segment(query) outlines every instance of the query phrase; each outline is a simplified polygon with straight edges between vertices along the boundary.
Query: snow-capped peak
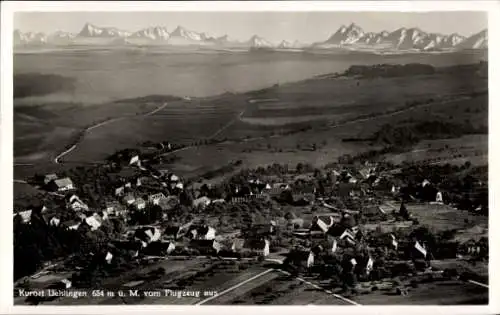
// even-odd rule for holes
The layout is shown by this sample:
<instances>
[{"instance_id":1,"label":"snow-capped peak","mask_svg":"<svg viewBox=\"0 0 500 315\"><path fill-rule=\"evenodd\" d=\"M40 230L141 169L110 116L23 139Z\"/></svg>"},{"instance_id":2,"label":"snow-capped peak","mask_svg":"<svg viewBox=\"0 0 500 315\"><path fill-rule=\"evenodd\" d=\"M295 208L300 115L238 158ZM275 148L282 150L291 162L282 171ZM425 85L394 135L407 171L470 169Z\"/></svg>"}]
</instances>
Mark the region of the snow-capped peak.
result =
<instances>
[{"instance_id":1,"label":"snow-capped peak","mask_svg":"<svg viewBox=\"0 0 500 315\"><path fill-rule=\"evenodd\" d=\"M110 27L99 27L89 23L86 23L78 35L80 37L104 37L108 38L113 37L126 37L130 35L131 35L131 33L127 31L125 31Z\"/></svg>"},{"instance_id":2,"label":"snow-capped peak","mask_svg":"<svg viewBox=\"0 0 500 315\"><path fill-rule=\"evenodd\" d=\"M206 39L206 34L196 33L198 32L191 31L181 26L178 26L170 35L170 37L179 37L190 40L195 41L201 41Z\"/></svg>"},{"instance_id":3,"label":"snow-capped peak","mask_svg":"<svg viewBox=\"0 0 500 315\"><path fill-rule=\"evenodd\" d=\"M166 40L168 39L170 35L165 27L155 26L157 27L151 27L140 30L132 34L131 37L136 38L146 38L152 40Z\"/></svg>"},{"instance_id":4,"label":"snow-capped peak","mask_svg":"<svg viewBox=\"0 0 500 315\"><path fill-rule=\"evenodd\" d=\"M326 42L327 44L342 45L347 44L351 44L356 42L365 35L364 31L360 27L353 23L348 26L342 25L337 31L337 32L330 37Z\"/></svg>"},{"instance_id":5,"label":"snow-capped peak","mask_svg":"<svg viewBox=\"0 0 500 315\"><path fill-rule=\"evenodd\" d=\"M273 46L270 42L263 38L256 35L255 35L251 37L248 42L247 42L250 47L260 48L261 47L271 47Z\"/></svg>"}]
</instances>

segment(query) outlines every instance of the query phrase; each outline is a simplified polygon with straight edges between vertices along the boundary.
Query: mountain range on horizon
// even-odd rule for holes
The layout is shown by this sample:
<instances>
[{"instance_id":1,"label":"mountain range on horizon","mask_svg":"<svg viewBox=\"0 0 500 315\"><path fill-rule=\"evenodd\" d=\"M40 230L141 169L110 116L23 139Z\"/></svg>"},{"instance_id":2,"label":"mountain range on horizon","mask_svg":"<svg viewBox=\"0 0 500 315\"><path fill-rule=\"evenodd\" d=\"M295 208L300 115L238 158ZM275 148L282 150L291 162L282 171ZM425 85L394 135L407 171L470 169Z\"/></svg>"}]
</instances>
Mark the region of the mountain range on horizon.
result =
<instances>
[{"instance_id":1,"label":"mountain range on horizon","mask_svg":"<svg viewBox=\"0 0 500 315\"><path fill-rule=\"evenodd\" d=\"M334 33L324 41L307 44L296 41L292 42L285 40L278 43L273 43L256 34L246 41L234 40L227 35L215 37L203 32L192 31L180 26L171 31L164 27L158 26L145 28L134 32L122 30L112 27L100 27L87 22L78 34L60 31L48 34L29 32L14 31L14 47L57 45L137 45L202 46L226 48L265 49L277 49L281 50L296 49L336 49L390 51L450 51L468 49L488 49L488 30L486 29L467 37L455 33L447 35L426 32L418 28L400 28L394 31L367 32L357 25L353 23L347 26L343 25Z\"/></svg>"}]
</instances>

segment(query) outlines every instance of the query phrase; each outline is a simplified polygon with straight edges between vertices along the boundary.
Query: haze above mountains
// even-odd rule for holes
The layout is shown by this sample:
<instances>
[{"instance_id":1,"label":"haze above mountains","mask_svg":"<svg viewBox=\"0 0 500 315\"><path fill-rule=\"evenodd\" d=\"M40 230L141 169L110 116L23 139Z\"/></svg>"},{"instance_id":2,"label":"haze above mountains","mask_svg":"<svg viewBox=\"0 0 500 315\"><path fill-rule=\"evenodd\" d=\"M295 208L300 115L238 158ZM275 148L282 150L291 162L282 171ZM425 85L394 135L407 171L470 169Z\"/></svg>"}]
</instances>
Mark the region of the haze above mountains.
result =
<instances>
[{"instance_id":1,"label":"haze above mountains","mask_svg":"<svg viewBox=\"0 0 500 315\"><path fill-rule=\"evenodd\" d=\"M360 27L353 23L347 26L342 26L325 41L309 44L298 42L281 41L280 43L273 43L260 36L255 35L246 41L237 41L226 35L219 37L215 37L203 32L192 31L180 26L171 31L161 26L147 28L132 32L110 27L101 27L88 23L77 34L60 31L49 34L28 32L24 33L18 30L14 31L14 47L89 45L120 46L124 45L131 46L192 46L209 47L225 49L274 49L283 50L340 49L376 51L452 51L470 49L488 49L488 33L486 29L466 38L456 33L447 35L435 33L428 33L418 28L400 28L394 31L384 31L377 33L365 31Z\"/></svg>"}]
</instances>

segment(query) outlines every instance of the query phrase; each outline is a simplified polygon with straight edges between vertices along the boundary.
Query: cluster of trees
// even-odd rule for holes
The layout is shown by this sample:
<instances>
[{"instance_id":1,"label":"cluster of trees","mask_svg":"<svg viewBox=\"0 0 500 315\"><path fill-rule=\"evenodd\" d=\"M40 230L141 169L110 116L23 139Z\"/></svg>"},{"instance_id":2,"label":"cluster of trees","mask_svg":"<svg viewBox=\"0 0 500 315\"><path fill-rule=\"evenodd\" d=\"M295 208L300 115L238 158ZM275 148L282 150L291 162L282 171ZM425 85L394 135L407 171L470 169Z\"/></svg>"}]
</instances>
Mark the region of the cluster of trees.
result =
<instances>
[{"instance_id":1,"label":"cluster of trees","mask_svg":"<svg viewBox=\"0 0 500 315\"><path fill-rule=\"evenodd\" d=\"M400 65L390 64L366 65L354 65L348 68L343 74L345 76L361 76L366 78L381 77L392 77L409 76L418 75L435 74L435 68L430 65L414 63L409 64Z\"/></svg>"},{"instance_id":2,"label":"cluster of trees","mask_svg":"<svg viewBox=\"0 0 500 315\"><path fill-rule=\"evenodd\" d=\"M488 196L487 173L487 168L473 168L469 161L460 166L447 164L443 165L415 164L405 166L401 169L401 173L397 176L407 184L402 188L402 192L407 195L411 195L427 201L434 201L438 189L443 193L443 202L453 204L460 209L472 211L480 207L480 213L484 214L488 214ZM421 184L424 179L430 180L431 184L423 188Z\"/></svg>"},{"instance_id":3,"label":"cluster of trees","mask_svg":"<svg viewBox=\"0 0 500 315\"><path fill-rule=\"evenodd\" d=\"M373 139L374 143L380 143L388 145L405 147L419 142L426 139L456 138L466 134L470 134L485 133L480 128L476 128L469 124L461 124L436 121L426 121L418 123L396 126L389 124L384 125L381 129L374 134Z\"/></svg>"},{"instance_id":4,"label":"cluster of trees","mask_svg":"<svg viewBox=\"0 0 500 315\"><path fill-rule=\"evenodd\" d=\"M67 230L61 226L56 227L47 225L40 214L33 214L31 224L23 224L20 217L16 216L14 222L14 278L16 279L31 274L41 267L44 262L71 255L71 254L84 255L124 231L124 224L119 220L110 220L104 221L100 229L92 232L87 225L81 224L79 230Z\"/></svg>"}]
</instances>

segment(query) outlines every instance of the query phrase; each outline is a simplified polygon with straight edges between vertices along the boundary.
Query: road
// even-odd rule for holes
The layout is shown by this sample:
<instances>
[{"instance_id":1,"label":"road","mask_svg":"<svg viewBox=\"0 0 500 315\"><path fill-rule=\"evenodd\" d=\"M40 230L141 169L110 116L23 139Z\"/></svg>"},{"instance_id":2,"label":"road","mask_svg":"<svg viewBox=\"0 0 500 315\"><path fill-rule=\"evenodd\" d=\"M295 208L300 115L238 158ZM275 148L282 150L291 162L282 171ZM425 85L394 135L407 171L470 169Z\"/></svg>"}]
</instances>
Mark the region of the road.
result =
<instances>
[{"instance_id":1,"label":"road","mask_svg":"<svg viewBox=\"0 0 500 315\"><path fill-rule=\"evenodd\" d=\"M228 123L218 130L207 139L212 139L214 138L222 132L232 125L242 117L245 111L246 110L244 110L240 112L237 117L236 117L232 120L228 122Z\"/></svg>"},{"instance_id":2,"label":"road","mask_svg":"<svg viewBox=\"0 0 500 315\"><path fill-rule=\"evenodd\" d=\"M66 150L60 153L54 160L55 164L60 164L62 158L76 149L78 144L83 140L85 134L90 131L97 128L101 127L114 122L130 118L141 116L146 117L154 114L160 111L168 105L167 101L160 106L151 111L146 113L133 116L121 117L112 118L99 123L93 125L86 128L81 131L81 135L76 142L76 143Z\"/></svg>"}]
</instances>

